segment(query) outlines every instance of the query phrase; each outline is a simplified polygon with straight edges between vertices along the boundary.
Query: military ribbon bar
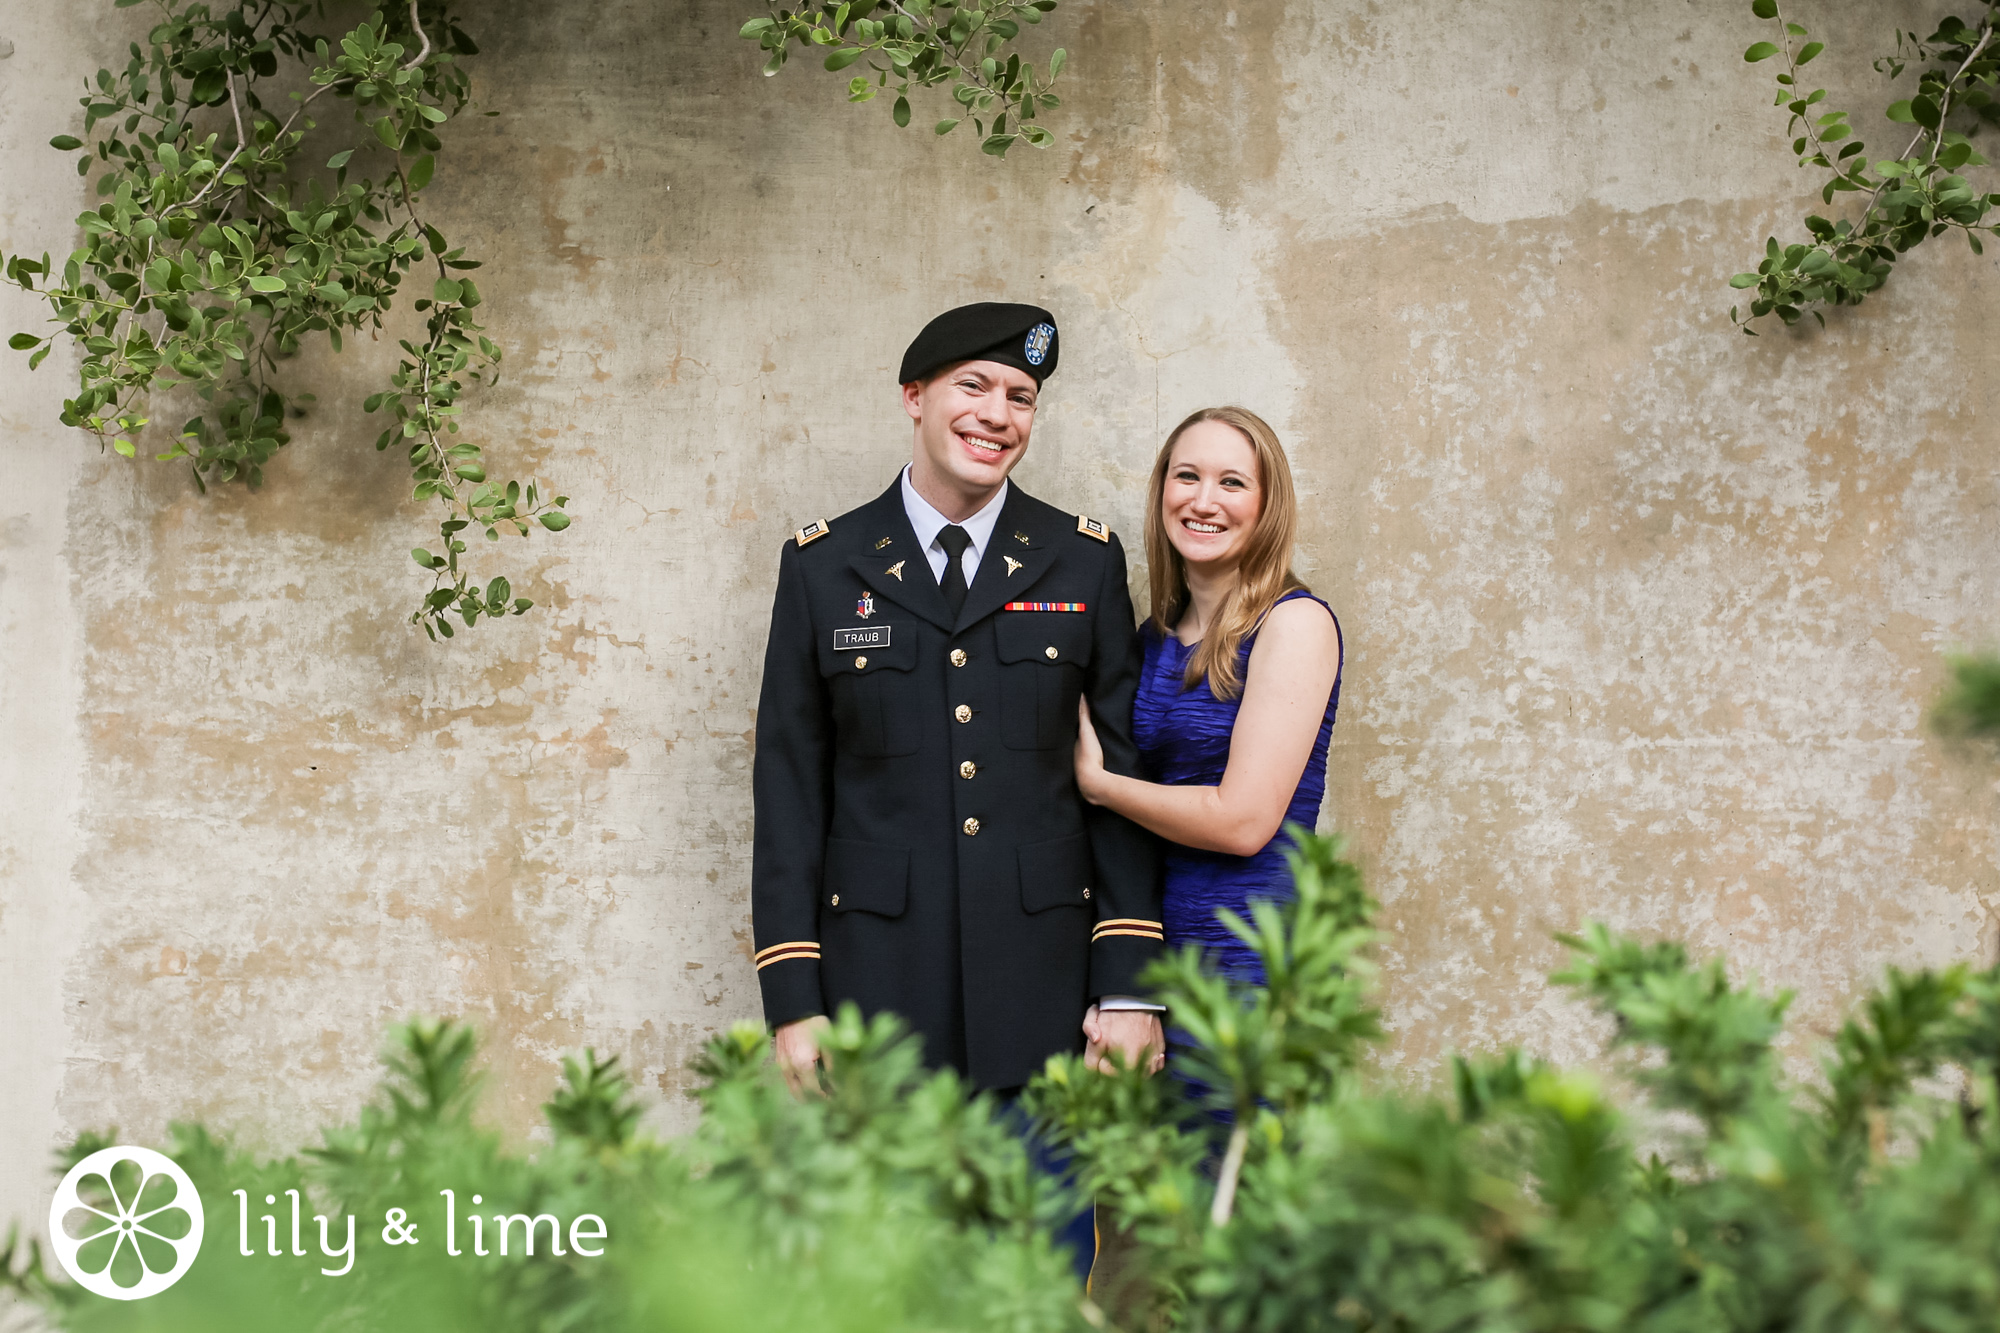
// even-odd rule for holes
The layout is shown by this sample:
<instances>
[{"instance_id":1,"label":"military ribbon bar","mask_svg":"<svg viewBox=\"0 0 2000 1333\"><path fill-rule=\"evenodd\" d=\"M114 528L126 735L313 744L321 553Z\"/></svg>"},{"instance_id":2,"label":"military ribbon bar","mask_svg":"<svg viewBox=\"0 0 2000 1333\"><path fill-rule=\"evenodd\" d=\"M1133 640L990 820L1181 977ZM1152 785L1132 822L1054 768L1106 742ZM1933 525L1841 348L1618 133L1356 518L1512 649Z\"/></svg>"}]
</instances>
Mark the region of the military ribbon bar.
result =
<instances>
[{"instance_id":1,"label":"military ribbon bar","mask_svg":"<svg viewBox=\"0 0 2000 1333\"><path fill-rule=\"evenodd\" d=\"M1085 612L1087 608L1086 604L1081 602L1009 602L1002 608L1007 611L1070 612Z\"/></svg>"}]
</instances>

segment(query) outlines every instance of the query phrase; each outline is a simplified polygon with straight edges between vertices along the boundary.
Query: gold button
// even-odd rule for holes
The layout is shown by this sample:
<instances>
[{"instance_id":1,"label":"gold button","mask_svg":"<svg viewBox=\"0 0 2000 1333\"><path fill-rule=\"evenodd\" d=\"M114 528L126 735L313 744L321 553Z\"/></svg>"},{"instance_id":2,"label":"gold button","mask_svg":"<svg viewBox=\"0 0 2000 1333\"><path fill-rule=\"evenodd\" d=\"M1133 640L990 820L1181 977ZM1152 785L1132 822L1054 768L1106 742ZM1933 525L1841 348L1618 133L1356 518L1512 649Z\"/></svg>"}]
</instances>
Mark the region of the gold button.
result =
<instances>
[{"instance_id":1,"label":"gold button","mask_svg":"<svg viewBox=\"0 0 2000 1333\"><path fill-rule=\"evenodd\" d=\"M960 723L967 723L971 720L972 711L968 705L960 704L954 710L954 717Z\"/></svg>"},{"instance_id":2,"label":"gold button","mask_svg":"<svg viewBox=\"0 0 2000 1333\"><path fill-rule=\"evenodd\" d=\"M854 664L857 670L865 670L868 660L866 656L857 656L854 660Z\"/></svg>"},{"instance_id":3,"label":"gold button","mask_svg":"<svg viewBox=\"0 0 2000 1333\"><path fill-rule=\"evenodd\" d=\"M954 667L962 667L968 662L968 656L963 649L953 649L949 655L949 659Z\"/></svg>"},{"instance_id":4,"label":"gold button","mask_svg":"<svg viewBox=\"0 0 2000 1333\"><path fill-rule=\"evenodd\" d=\"M976 766L972 761L968 760L962 762L959 767L959 771L962 778L969 780L973 778L977 770Z\"/></svg>"},{"instance_id":5,"label":"gold button","mask_svg":"<svg viewBox=\"0 0 2000 1333\"><path fill-rule=\"evenodd\" d=\"M837 894L833 894L830 900L831 905L837 907L840 902L840 896Z\"/></svg>"},{"instance_id":6,"label":"gold button","mask_svg":"<svg viewBox=\"0 0 2000 1333\"><path fill-rule=\"evenodd\" d=\"M974 817L965 819L962 827L967 836L976 836L980 830L980 820Z\"/></svg>"},{"instance_id":7,"label":"gold button","mask_svg":"<svg viewBox=\"0 0 2000 1333\"><path fill-rule=\"evenodd\" d=\"M1052 645L1045 648L1045 655L1048 659L1055 660L1058 656L1058 649Z\"/></svg>"},{"instance_id":8,"label":"gold button","mask_svg":"<svg viewBox=\"0 0 2000 1333\"><path fill-rule=\"evenodd\" d=\"M1090 899L1091 895L1091 890L1086 886L1082 891L1082 897L1086 900Z\"/></svg>"}]
</instances>

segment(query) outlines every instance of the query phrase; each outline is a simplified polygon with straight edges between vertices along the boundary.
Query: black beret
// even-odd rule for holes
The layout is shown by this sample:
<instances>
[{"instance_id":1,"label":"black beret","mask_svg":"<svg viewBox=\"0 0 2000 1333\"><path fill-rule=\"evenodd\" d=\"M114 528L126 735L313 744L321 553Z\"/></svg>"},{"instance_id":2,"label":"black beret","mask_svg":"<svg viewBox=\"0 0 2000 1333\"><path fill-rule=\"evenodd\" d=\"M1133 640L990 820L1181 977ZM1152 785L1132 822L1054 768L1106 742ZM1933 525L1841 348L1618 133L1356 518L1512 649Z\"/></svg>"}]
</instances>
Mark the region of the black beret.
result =
<instances>
[{"instance_id":1,"label":"black beret","mask_svg":"<svg viewBox=\"0 0 2000 1333\"><path fill-rule=\"evenodd\" d=\"M1032 376L1038 385L1054 372L1058 361L1059 339L1053 314L1041 307L1025 304L987 302L958 307L931 320L908 347L901 363L898 382L904 384L923 378L944 367L964 361L987 360L1015 367Z\"/></svg>"}]
</instances>

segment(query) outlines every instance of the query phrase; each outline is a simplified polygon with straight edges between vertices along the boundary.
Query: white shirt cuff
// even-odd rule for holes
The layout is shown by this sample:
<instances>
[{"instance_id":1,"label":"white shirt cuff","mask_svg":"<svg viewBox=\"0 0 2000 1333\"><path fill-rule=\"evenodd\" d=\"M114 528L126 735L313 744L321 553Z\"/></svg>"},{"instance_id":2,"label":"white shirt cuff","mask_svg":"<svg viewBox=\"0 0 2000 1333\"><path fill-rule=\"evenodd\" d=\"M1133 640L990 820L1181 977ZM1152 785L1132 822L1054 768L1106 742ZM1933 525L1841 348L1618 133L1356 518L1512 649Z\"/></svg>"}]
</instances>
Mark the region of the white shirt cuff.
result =
<instances>
[{"instance_id":1,"label":"white shirt cuff","mask_svg":"<svg viewBox=\"0 0 2000 1333\"><path fill-rule=\"evenodd\" d=\"M1118 995L1106 995L1098 999L1097 1006L1101 1012L1126 1010L1165 1013L1165 1006L1145 1001L1132 996Z\"/></svg>"}]
</instances>

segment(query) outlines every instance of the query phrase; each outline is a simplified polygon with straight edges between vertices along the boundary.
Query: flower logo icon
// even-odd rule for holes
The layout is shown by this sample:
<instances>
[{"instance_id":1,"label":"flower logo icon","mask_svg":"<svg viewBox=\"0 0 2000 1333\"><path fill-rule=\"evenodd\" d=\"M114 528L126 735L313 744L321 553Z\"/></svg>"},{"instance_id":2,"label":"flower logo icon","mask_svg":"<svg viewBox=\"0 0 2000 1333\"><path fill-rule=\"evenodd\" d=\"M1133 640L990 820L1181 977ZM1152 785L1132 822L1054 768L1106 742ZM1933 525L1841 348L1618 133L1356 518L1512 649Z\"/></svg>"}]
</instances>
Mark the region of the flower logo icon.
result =
<instances>
[{"instance_id":1,"label":"flower logo icon","mask_svg":"<svg viewBox=\"0 0 2000 1333\"><path fill-rule=\"evenodd\" d=\"M166 1290L182 1277L199 1253L205 1223L201 1201L191 1179L167 1156L145 1148L118 1146L91 1153L65 1174L52 1201L49 1219L50 1245L64 1270L84 1289L112 1300L140 1300Z\"/></svg>"}]
</instances>

